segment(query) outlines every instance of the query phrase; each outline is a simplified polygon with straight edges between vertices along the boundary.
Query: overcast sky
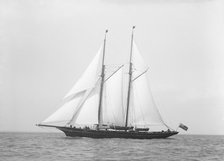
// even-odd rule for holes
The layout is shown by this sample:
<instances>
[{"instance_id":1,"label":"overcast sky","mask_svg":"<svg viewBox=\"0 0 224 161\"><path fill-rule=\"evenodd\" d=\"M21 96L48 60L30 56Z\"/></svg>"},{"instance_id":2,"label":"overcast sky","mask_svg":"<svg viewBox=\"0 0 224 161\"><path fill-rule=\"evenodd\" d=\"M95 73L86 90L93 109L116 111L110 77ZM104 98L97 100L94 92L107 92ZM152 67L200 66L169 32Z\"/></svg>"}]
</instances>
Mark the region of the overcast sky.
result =
<instances>
[{"instance_id":1,"label":"overcast sky","mask_svg":"<svg viewBox=\"0 0 224 161\"><path fill-rule=\"evenodd\" d=\"M149 78L153 96L164 119L172 128L176 128L181 121L189 127L189 131L181 133L188 134L224 134L224 31L224 3L220 0L19 0L0 0L0 127L0 131L46 131L34 125L47 117L59 107L63 97L77 80L95 55L103 40L105 29L109 29L107 48L106 63L112 63L116 64L128 62L130 47L131 26L136 25L135 40L141 53L149 67Z\"/></svg>"}]
</instances>

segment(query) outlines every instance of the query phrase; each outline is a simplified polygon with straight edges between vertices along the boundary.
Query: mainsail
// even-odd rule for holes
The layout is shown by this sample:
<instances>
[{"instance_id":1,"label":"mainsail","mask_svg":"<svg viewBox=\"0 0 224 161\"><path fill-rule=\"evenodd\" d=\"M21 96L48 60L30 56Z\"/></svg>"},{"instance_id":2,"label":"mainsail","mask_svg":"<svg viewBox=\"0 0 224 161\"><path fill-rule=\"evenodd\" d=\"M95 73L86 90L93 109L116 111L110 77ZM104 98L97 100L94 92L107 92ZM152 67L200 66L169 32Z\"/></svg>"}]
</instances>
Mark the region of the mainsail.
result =
<instances>
[{"instance_id":1,"label":"mainsail","mask_svg":"<svg viewBox=\"0 0 224 161\"><path fill-rule=\"evenodd\" d=\"M135 42L133 40L132 66L133 65L131 85L130 95L131 93L130 100L129 121L129 125L140 127L149 127L150 125L155 126L160 126L164 125L162 118L155 104L150 90L148 81L147 76L147 72L148 68L143 59L139 51Z\"/></svg>"}]
</instances>

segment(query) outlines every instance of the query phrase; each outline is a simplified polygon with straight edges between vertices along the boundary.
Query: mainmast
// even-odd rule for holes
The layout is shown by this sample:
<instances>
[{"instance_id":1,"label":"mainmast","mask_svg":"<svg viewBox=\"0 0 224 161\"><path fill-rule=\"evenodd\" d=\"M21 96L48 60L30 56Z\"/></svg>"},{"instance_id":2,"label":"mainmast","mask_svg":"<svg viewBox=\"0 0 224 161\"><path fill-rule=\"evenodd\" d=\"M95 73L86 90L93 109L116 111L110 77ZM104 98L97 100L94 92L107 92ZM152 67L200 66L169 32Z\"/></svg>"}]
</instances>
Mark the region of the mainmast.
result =
<instances>
[{"instance_id":1,"label":"mainmast","mask_svg":"<svg viewBox=\"0 0 224 161\"><path fill-rule=\"evenodd\" d=\"M108 31L107 29L105 32L104 42L103 51L102 63L101 72L101 76L100 74L101 78L100 91L99 103L98 114L98 131L102 123L102 105L103 89L104 85L105 71L105 63L104 65L105 53L106 39L106 35Z\"/></svg>"},{"instance_id":2,"label":"mainmast","mask_svg":"<svg viewBox=\"0 0 224 161\"><path fill-rule=\"evenodd\" d=\"M134 34L133 36L135 27L134 25L132 29L131 44L130 56L129 63L129 78L128 89L127 102L126 117L125 125L125 129L127 132L128 118L129 113L130 99L131 83L132 79L132 52L133 44L133 40Z\"/></svg>"}]
</instances>

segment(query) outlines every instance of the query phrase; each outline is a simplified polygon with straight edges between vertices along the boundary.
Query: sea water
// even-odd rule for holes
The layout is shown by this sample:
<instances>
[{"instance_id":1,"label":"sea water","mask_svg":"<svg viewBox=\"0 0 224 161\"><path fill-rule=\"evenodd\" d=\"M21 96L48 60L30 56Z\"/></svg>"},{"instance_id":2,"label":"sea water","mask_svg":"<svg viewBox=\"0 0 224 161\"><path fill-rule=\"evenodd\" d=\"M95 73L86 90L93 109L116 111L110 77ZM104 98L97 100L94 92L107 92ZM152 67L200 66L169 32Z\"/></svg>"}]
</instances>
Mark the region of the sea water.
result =
<instances>
[{"instance_id":1,"label":"sea water","mask_svg":"<svg viewBox=\"0 0 224 161\"><path fill-rule=\"evenodd\" d=\"M141 139L102 139L80 138L75 138L67 137L62 133L0 133L0 160L3 161L71 161L75 160L80 161L84 160L105 161L117 160L122 161L135 161L139 160L144 161L158 161L206 161L224 161L224 136L189 135L178 135L165 139L139 140Z\"/></svg>"}]
</instances>

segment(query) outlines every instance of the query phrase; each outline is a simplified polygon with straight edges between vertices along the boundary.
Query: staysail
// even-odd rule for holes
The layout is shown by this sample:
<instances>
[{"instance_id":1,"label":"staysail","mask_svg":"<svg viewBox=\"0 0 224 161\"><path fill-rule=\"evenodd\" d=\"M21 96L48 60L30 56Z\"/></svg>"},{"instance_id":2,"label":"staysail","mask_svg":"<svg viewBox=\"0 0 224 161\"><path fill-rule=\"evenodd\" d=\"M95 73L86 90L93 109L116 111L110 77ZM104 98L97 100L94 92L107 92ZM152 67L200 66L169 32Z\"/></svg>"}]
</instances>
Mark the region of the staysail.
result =
<instances>
[{"instance_id":1,"label":"staysail","mask_svg":"<svg viewBox=\"0 0 224 161\"><path fill-rule=\"evenodd\" d=\"M97 89L99 89L95 86L99 85L98 80L99 82L99 75L101 63L102 51L102 46L101 46L96 55L90 64L85 71L82 76L72 88L66 95L64 98L63 102L64 102L62 106L54 113L51 115L40 124L44 124L49 125L64 126L72 121L70 120L74 120L74 115L81 112L82 114L82 109L86 109L90 103L96 102L95 100L97 96ZM75 120L77 119L76 117Z\"/></svg>"}]
</instances>

